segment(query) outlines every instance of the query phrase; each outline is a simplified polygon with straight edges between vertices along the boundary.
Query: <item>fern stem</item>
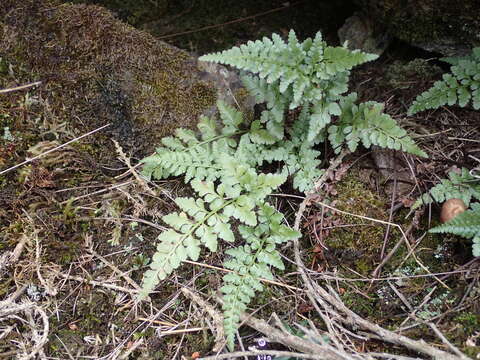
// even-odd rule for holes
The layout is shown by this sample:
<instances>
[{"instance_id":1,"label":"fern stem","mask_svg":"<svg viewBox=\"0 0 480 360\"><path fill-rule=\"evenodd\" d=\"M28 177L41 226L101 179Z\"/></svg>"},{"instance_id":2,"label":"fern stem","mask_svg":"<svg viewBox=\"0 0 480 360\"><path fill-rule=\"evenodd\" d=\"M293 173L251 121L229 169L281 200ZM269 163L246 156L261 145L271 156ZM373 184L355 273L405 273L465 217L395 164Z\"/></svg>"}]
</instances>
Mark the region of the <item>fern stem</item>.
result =
<instances>
[{"instance_id":1,"label":"fern stem","mask_svg":"<svg viewBox=\"0 0 480 360\"><path fill-rule=\"evenodd\" d=\"M242 130L244 131L238 131L230 134L226 134L218 135L214 137L198 143L190 148L190 149L199 146L224 138L233 137L233 136L242 135L248 132L247 130Z\"/></svg>"}]
</instances>

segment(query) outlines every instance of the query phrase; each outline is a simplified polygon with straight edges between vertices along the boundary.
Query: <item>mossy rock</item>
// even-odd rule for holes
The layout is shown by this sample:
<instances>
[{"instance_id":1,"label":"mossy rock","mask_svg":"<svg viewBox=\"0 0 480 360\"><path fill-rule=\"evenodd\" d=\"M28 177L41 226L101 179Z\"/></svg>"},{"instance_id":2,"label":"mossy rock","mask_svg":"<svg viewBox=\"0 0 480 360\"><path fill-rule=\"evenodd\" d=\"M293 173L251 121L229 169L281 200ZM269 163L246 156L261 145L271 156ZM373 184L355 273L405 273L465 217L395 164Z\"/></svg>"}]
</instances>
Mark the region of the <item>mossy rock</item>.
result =
<instances>
[{"instance_id":1,"label":"mossy rock","mask_svg":"<svg viewBox=\"0 0 480 360\"><path fill-rule=\"evenodd\" d=\"M456 1L442 0L355 0L365 14L386 28L388 33L410 44L418 46L426 50L441 53L449 56L462 55L469 52L469 49L480 44L480 24L477 17L480 12L480 2L476 0L462 0Z\"/></svg>"},{"instance_id":2,"label":"mossy rock","mask_svg":"<svg viewBox=\"0 0 480 360\"><path fill-rule=\"evenodd\" d=\"M56 140L63 142L109 123L108 128L83 140L82 144L97 163L110 164L116 156L111 139L117 140L127 154L138 159L152 152L162 137L171 134L174 129L180 127L194 128L199 115L215 103L217 89L209 82L204 80L195 59L186 52L154 39L151 35L135 29L117 19L106 9L92 5L62 3L54 0L37 1L27 0L20 5L14 0L4 0L0 5L0 55L6 75L0 77L0 87L11 87L35 81L42 81L41 86L27 90L30 98L35 98L35 107L30 107L21 122L17 120L8 125L16 131L36 128L36 135L48 133ZM24 100L25 91L11 93L2 99L1 110L4 115L14 119L18 115L14 105ZM39 140L33 133L30 146ZM16 70L8 74L8 66Z\"/></svg>"},{"instance_id":3,"label":"mossy rock","mask_svg":"<svg viewBox=\"0 0 480 360\"><path fill-rule=\"evenodd\" d=\"M107 8L117 14L121 20L129 23L135 26L141 23L161 18L165 15L169 5L169 0L91 0L71 0L72 3L86 3L99 5Z\"/></svg>"}]
</instances>

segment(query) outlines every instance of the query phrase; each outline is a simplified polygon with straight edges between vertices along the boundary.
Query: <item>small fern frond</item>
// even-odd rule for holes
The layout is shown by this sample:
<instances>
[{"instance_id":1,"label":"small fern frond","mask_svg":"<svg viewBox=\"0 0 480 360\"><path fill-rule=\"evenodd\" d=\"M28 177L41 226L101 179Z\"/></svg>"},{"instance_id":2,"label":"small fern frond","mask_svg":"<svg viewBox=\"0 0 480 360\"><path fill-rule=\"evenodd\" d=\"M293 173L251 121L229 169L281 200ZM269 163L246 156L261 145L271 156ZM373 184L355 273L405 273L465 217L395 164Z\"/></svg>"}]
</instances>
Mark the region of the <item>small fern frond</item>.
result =
<instances>
[{"instance_id":1,"label":"small fern frond","mask_svg":"<svg viewBox=\"0 0 480 360\"><path fill-rule=\"evenodd\" d=\"M225 251L231 258L224 263L225 267L233 271L223 277L224 285L221 289L223 293L224 327L229 348L233 350L234 339L240 320L240 316L246 309L251 300L255 296L255 292L264 290L260 279L273 280L273 275L269 267L273 267L283 270L284 266L276 245L281 244L299 237L300 233L282 224L283 215L265 202L258 209L259 224L255 227L247 226L239 226L239 232L247 244Z\"/></svg>"},{"instance_id":2,"label":"small fern frond","mask_svg":"<svg viewBox=\"0 0 480 360\"><path fill-rule=\"evenodd\" d=\"M474 243L473 248L473 256L480 256L480 203L471 203L471 209L459 214L449 221L444 224L440 225L429 230L430 233L450 233L461 236L466 238L473 239Z\"/></svg>"},{"instance_id":3,"label":"small fern frond","mask_svg":"<svg viewBox=\"0 0 480 360\"><path fill-rule=\"evenodd\" d=\"M398 126L393 118L383 112L383 104L372 102L367 102L357 105L354 103L356 99L356 93L352 93L340 101L341 113L339 121L336 125L330 126L328 130L329 134L329 139L337 154L341 151L342 144L346 144L350 151L354 152L361 142L366 149L373 145L396 150L401 150L422 157L427 157L426 153L420 149L408 135L406 131Z\"/></svg>"},{"instance_id":4,"label":"small fern frond","mask_svg":"<svg viewBox=\"0 0 480 360\"><path fill-rule=\"evenodd\" d=\"M462 200L468 207L473 197L475 200L480 200L480 180L472 176L467 168L462 168L461 173L458 173L453 171L448 174L448 179L442 179L440 183L431 188L428 192L424 194L418 199L417 199L412 208L415 209L423 204L426 205L436 202L440 203L453 198L457 198Z\"/></svg>"},{"instance_id":5,"label":"small fern frond","mask_svg":"<svg viewBox=\"0 0 480 360\"><path fill-rule=\"evenodd\" d=\"M451 74L444 74L441 80L434 83L433 87L418 96L408 110L409 115L428 109L435 109L445 105L458 105L462 107L466 106L471 102L474 109L476 110L480 109L480 48L474 48L471 55L463 58L442 58L441 60L445 61L453 65L451 68Z\"/></svg>"},{"instance_id":6,"label":"small fern frond","mask_svg":"<svg viewBox=\"0 0 480 360\"><path fill-rule=\"evenodd\" d=\"M200 57L201 61L209 61L230 65L250 73L242 78L246 88L253 94L258 102L266 102L268 111L262 114L262 122L267 123L267 129L279 140L283 138L283 115L286 108L293 109L303 105L321 103L315 109L308 137L311 142L319 132L330 122L330 116L339 113L337 102L348 88L349 69L362 63L376 59L377 55L363 53L357 50L351 51L344 47L329 47L322 39L319 32L314 40L308 39L300 43L292 30L289 34L287 43L277 34L272 34L272 40L265 38L261 41L249 42L244 45L220 52Z\"/></svg>"},{"instance_id":7,"label":"small fern frond","mask_svg":"<svg viewBox=\"0 0 480 360\"><path fill-rule=\"evenodd\" d=\"M182 128L176 129L174 137L166 137L162 139L163 147L158 148L155 154L142 160L144 165L142 175L148 179L162 179L171 176L178 176L184 174L186 183L193 179L217 180L222 174L222 168L217 164L219 154L233 154L237 145L236 136L246 132L240 128L244 122L242 113L220 101L217 103L223 127L217 129L216 119L202 116L197 126L199 130L199 136L191 130Z\"/></svg>"},{"instance_id":8,"label":"small fern frond","mask_svg":"<svg viewBox=\"0 0 480 360\"><path fill-rule=\"evenodd\" d=\"M234 237L230 223L233 218L248 226L256 226L258 222L257 213L257 206L262 207L265 197L285 181L285 176L278 174L258 174L251 168L237 162L232 158L225 157L221 159L224 165L222 183L215 189L214 183L197 179L192 180L191 186L200 197L199 199L181 197L174 201L182 211L166 215L161 219L172 228L160 234L158 238L159 242L148 271L147 270L144 276L140 298L147 296L156 286L160 280L164 279L184 261L188 258L196 261L200 253L200 245L207 247L210 251L215 252L218 244L218 238L228 241L233 241Z\"/></svg>"},{"instance_id":9,"label":"small fern frond","mask_svg":"<svg viewBox=\"0 0 480 360\"><path fill-rule=\"evenodd\" d=\"M345 47L332 47L328 46L325 48L323 61L324 67L324 71L321 73L325 73L329 75L334 75L338 73L343 72L350 70L354 67L367 62L377 59L379 55L364 53L359 50L354 50L352 51Z\"/></svg>"},{"instance_id":10,"label":"small fern frond","mask_svg":"<svg viewBox=\"0 0 480 360\"><path fill-rule=\"evenodd\" d=\"M216 191L212 182L193 180L192 187L199 194L199 199L179 197L174 201L183 212L176 212L166 215L161 219L172 228L159 234L157 248L150 265L150 270L145 271L140 298L146 297L157 286L158 282L164 279L184 261L189 258L195 261L198 259L202 244L214 253L217 248L219 238L229 242L234 241L234 235L225 209L230 206L236 209L244 206L239 199L227 199L220 188ZM238 215L239 220L244 219Z\"/></svg>"}]
</instances>

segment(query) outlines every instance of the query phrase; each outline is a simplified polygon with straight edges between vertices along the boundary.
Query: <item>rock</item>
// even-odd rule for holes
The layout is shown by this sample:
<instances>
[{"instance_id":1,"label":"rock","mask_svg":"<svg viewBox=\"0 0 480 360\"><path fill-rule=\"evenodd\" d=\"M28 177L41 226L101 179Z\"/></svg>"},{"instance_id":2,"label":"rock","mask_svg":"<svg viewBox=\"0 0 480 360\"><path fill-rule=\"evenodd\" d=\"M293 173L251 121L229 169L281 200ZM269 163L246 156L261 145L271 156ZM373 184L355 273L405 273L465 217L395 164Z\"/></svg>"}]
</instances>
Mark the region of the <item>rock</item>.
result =
<instances>
[{"instance_id":1,"label":"rock","mask_svg":"<svg viewBox=\"0 0 480 360\"><path fill-rule=\"evenodd\" d=\"M410 44L432 52L437 52L447 56L461 56L470 52L471 48L480 45L480 2L476 0L461 0L457 1L445 0L355 0L354 2L360 7L363 14L371 19L378 25L384 26L386 31L391 35Z\"/></svg>"},{"instance_id":2,"label":"rock","mask_svg":"<svg viewBox=\"0 0 480 360\"><path fill-rule=\"evenodd\" d=\"M237 72L229 70L224 66L215 63L198 61L198 69L202 71L202 79L211 83L212 83L217 90L216 95L217 99L235 107L240 107L244 113L251 114L256 103L254 97L250 95L243 85ZM204 113L208 116L213 116L217 111L215 106L212 106Z\"/></svg>"},{"instance_id":3,"label":"rock","mask_svg":"<svg viewBox=\"0 0 480 360\"><path fill-rule=\"evenodd\" d=\"M196 59L186 52L157 40L150 35L135 29L117 19L106 9L92 5L62 3L55 0L25 0L20 3L15 0L3 0L0 4L0 57L5 65L0 73L0 88L7 88L37 81L42 81L40 87L9 93L0 100L0 108L5 116L0 120L2 127L8 126L13 132L29 138L32 146L45 132L62 142L107 124L111 125L106 129L81 141L97 162L110 163L117 157L111 139L117 140L127 154L138 159L152 152L162 138L178 127L194 128L200 115L215 103L217 90L198 68ZM24 111L21 120L14 105L23 100ZM26 107L24 98L27 93L30 103Z\"/></svg>"},{"instance_id":4,"label":"rock","mask_svg":"<svg viewBox=\"0 0 480 360\"><path fill-rule=\"evenodd\" d=\"M372 53L380 55L383 53L390 43L392 39L385 31L385 29L381 26L375 25L374 21L370 18L365 16L360 13L357 13L347 19L342 27L338 30L338 34L341 44L348 40L348 48L352 50L358 49L368 53Z\"/></svg>"}]
</instances>

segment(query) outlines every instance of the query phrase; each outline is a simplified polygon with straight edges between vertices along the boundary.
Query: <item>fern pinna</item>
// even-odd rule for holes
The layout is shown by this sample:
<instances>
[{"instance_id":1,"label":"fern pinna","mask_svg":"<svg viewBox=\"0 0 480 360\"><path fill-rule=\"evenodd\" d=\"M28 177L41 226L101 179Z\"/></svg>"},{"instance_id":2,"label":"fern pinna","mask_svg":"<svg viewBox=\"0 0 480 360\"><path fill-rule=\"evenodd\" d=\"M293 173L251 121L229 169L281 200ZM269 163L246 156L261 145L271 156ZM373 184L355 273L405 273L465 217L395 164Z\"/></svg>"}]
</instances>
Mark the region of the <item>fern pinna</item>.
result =
<instances>
[{"instance_id":1,"label":"fern pinna","mask_svg":"<svg viewBox=\"0 0 480 360\"><path fill-rule=\"evenodd\" d=\"M221 102L217 104L220 119L201 117L198 124L198 132L178 128L174 136L165 138L155 154L142 160L144 177L159 179L182 175L196 193L198 197L175 199L180 211L162 217L169 229L158 236L159 242L148 271L144 275L141 297L146 297L164 279L188 259L197 260L203 247L211 251L217 251L219 239L230 243L224 267L233 271L224 276L224 285L221 289L224 295L224 325L229 348L233 348L233 343L240 316L256 292L264 288L259 278L272 279L271 268L284 269L277 246L301 235L282 223L283 216L267 202L267 197L290 177L294 188L303 192L309 191L317 178L323 174L318 144L328 140L338 153L345 145L353 152L361 142L367 148L373 144L422 156L426 155L383 109L383 105L372 102L356 104L356 94L345 95L351 68L378 56L349 50L345 47L329 47L322 39L319 32L315 38L299 42L292 30L286 42L277 35L227 50L221 53L206 55L199 59L231 65L243 71L242 79L246 88L258 103L264 103L266 108L258 119L246 120L238 110ZM267 163L271 163L275 173L265 173L258 170ZM287 113L291 125L287 126L285 120Z\"/></svg>"},{"instance_id":2,"label":"fern pinna","mask_svg":"<svg viewBox=\"0 0 480 360\"><path fill-rule=\"evenodd\" d=\"M452 65L451 69L451 73L444 74L442 79L434 83L433 87L418 96L408 111L409 115L428 109L435 109L445 105L453 105L457 104L462 107L466 107L470 102L475 110L480 110L480 46L473 49L471 55L463 57L455 57L441 58L440 60L444 61Z\"/></svg>"},{"instance_id":3,"label":"fern pinna","mask_svg":"<svg viewBox=\"0 0 480 360\"><path fill-rule=\"evenodd\" d=\"M450 233L464 237L473 241L472 250L473 256L480 256L480 203L470 203L470 209L460 214L459 214L449 221L443 224L428 230L432 233Z\"/></svg>"},{"instance_id":4,"label":"fern pinna","mask_svg":"<svg viewBox=\"0 0 480 360\"><path fill-rule=\"evenodd\" d=\"M472 199L480 200L480 180L470 174L469 170L465 168L462 168L459 173L453 171L449 172L447 179L441 179L440 183L431 188L428 192L424 194L414 203L413 208L417 208L423 204L430 204L434 202L440 203L453 198L461 199L468 207Z\"/></svg>"}]
</instances>

